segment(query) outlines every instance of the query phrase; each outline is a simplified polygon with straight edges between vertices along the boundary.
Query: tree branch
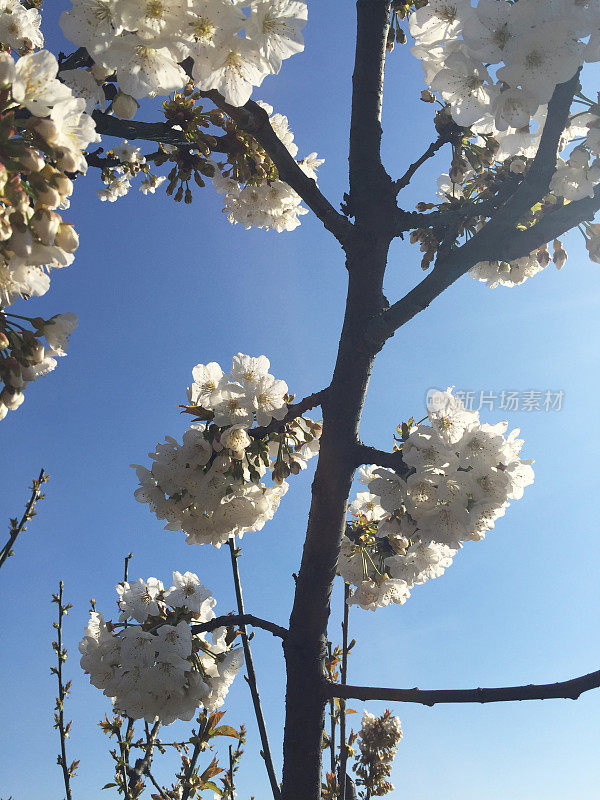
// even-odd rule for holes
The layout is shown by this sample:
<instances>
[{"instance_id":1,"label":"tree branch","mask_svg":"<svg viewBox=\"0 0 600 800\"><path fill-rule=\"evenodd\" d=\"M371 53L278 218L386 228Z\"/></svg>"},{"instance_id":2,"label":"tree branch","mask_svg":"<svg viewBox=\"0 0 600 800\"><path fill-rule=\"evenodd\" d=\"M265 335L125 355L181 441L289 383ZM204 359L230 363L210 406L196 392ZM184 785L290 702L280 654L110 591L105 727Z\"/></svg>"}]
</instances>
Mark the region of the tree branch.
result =
<instances>
[{"instance_id":1,"label":"tree branch","mask_svg":"<svg viewBox=\"0 0 600 800\"><path fill-rule=\"evenodd\" d=\"M382 312L371 324L365 334L367 341L381 345L399 328L428 306L433 300L479 261L502 259L510 246L507 242L512 238L518 239L520 235L515 229L516 222L537 202L546 194L554 171L560 137L567 122L570 106L579 81L579 70L568 82L556 86L548 108L548 113L538 150L528 173L515 192L497 211L487 224L462 246L439 255L433 271L404 297ZM531 234L520 241L523 245L532 238ZM527 255L531 250L518 254Z\"/></svg>"},{"instance_id":2,"label":"tree branch","mask_svg":"<svg viewBox=\"0 0 600 800\"><path fill-rule=\"evenodd\" d=\"M17 538L22 532L26 530L26 523L30 521L36 513L35 508L37 501L44 498L41 489L42 484L48 481L49 477L42 468L37 480L33 480L30 499L27 503L24 513L20 520L17 523L17 518L11 519L11 523L9 537L7 541L0 551L0 569L12 554L12 548Z\"/></svg>"},{"instance_id":3,"label":"tree branch","mask_svg":"<svg viewBox=\"0 0 600 800\"><path fill-rule=\"evenodd\" d=\"M600 687L600 670L570 680L549 684L536 684L508 687L443 690L397 689L334 684L328 681L324 683L325 697L351 698L363 700L380 700L416 703L429 706L452 703L482 703L553 699L576 699L583 693Z\"/></svg>"},{"instance_id":4,"label":"tree branch","mask_svg":"<svg viewBox=\"0 0 600 800\"><path fill-rule=\"evenodd\" d=\"M391 452L385 451L359 443L355 448L356 466L360 466L366 464L375 464L382 467L390 468L400 473L405 472L407 468L403 460L401 451Z\"/></svg>"},{"instance_id":5,"label":"tree branch","mask_svg":"<svg viewBox=\"0 0 600 800\"><path fill-rule=\"evenodd\" d=\"M395 188L397 192L408 185L416 171L429 159L434 156L437 151L445 144L449 142L448 136L439 136L438 139L431 143L422 156L409 167L402 177L395 181Z\"/></svg>"},{"instance_id":6,"label":"tree branch","mask_svg":"<svg viewBox=\"0 0 600 800\"><path fill-rule=\"evenodd\" d=\"M231 614L217 617L207 622L197 624L192 626L192 634L196 634L204 632L210 632L222 627L251 625L265 630L280 638L285 639L287 633L287 629L269 621L257 617L251 614L242 613L237 615Z\"/></svg>"},{"instance_id":7,"label":"tree branch","mask_svg":"<svg viewBox=\"0 0 600 800\"><path fill-rule=\"evenodd\" d=\"M247 431L248 435L255 439L261 439L267 436L271 433L279 430L287 423L303 414L304 412L321 405L325 399L329 391L329 387L324 389L310 395L297 403L290 405L286 414L282 420L277 420L273 418L268 425L254 428Z\"/></svg>"},{"instance_id":8,"label":"tree branch","mask_svg":"<svg viewBox=\"0 0 600 800\"><path fill-rule=\"evenodd\" d=\"M350 214L359 219L382 222L381 204L389 205L391 194L395 208L395 191L391 180L382 165L380 151L382 135L381 119L386 48L389 25L390 0L357 0L357 38L354 64L349 155L349 195L347 203Z\"/></svg>"},{"instance_id":9,"label":"tree branch","mask_svg":"<svg viewBox=\"0 0 600 800\"><path fill-rule=\"evenodd\" d=\"M344 243L353 226L348 219L337 211L319 190L315 181L304 173L271 126L267 112L255 102L250 100L242 108L229 105L220 93L215 90L201 93L230 116L240 128L254 137L267 153L277 168L280 179L289 185L301 198L323 224L325 228L331 232L340 243Z\"/></svg>"},{"instance_id":10,"label":"tree branch","mask_svg":"<svg viewBox=\"0 0 600 800\"><path fill-rule=\"evenodd\" d=\"M272 759L266 727L259 695L253 661L248 637L245 625L241 623L240 627L247 674L247 682L250 689L262 747L261 753L269 779L274 800L280 800L281 794L276 776ZM232 536L228 541L238 610L240 616L245 616L241 584L237 562L239 554L235 546L235 541Z\"/></svg>"}]
</instances>

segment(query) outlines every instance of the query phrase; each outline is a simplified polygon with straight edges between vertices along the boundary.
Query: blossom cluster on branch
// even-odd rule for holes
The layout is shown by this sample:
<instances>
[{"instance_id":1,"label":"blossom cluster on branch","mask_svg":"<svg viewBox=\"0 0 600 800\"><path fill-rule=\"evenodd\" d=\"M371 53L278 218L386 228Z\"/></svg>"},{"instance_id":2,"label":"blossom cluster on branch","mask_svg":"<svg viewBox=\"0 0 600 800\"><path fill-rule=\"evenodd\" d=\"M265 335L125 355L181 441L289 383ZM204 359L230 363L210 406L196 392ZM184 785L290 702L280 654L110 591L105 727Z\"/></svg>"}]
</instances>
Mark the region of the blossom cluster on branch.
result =
<instances>
[{"instance_id":1,"label":"blossom cluster on branch","mask_svg":"<svg viewBox=\"0 0 600 800\"><path fill-rule=\"evenodd\" d=\"M84 111L85 102L73 96L71 90L57 79L58 65L52 53L42 50L36 53L28 53L15 61L8 52L0 52L0 376L4 384L0 397L0 419L23 403L26 384L56 368L56 356L65 356L69 336L78 323L74 314L59 314L48 320L14 314L5 310L20 298L29 298L46 294L50 285L50 269L71 265L78 245L78 236L72 225L64 221L59 211L68 208L74 185L67 173L86 170L87 165L82 151L91 143L98 140L93 121ZM17 26L27 41L40 42L34 37L25 35L30 18L24 8L23 26L17 9L11 6L10 15L6 7L0 15L0 21L8 14L22 27Z\"/></svg>"},{"instance_id":2,"label":"blossom cluster on branch","mask_svg":"<svg viewBox=\"0 0 600 800\"><path fill-rule=\"evenodd\" d=\"M165 590L163 583L155 578L120 583L117 587L121 614L118 622L106 621L101 613L93 611L80 646L82 669L91 676L89 681L113 701L115 711L131 718L170 724L177 719L190 720L201 706L211 711L221 706L229 689L243 662L242 649L232 647L233 632L226 628L219 628L213 632L209 641L204 633L193 633L192 625L213 619L216 600L193 573L173 572L173 586Z\"/></svg>"},{"instance_id":3,"label":"blossom cluster on branch","mask_svg":"<svg viewBox=\"0 0 600 800\"><path fill-rule=\"evenodd\" d=\"M349 509L356 519L347 525L337 570L345 581L357 587L349 602L370 610L393 603L402 604L409 598L411 588L443 574L464 542L481 540L505 512L510 500L521 499L525 487L533 482L532 461L518 457L523 444L516 429L506 436L507 422L491 425L480 422L478 412L467 411L461 402L448 390L428 395L428 425L404 425L398 450L403 466L396 470L372 466L362 470L360 480L368 486L369 492L359 492Z\"/></svg>"},{"instance_id":4,"label":"blossom cluster on branch","mask_svg":"<svg viewBox=\"0 0 600 800\"><path fill-rule=\"evenodd\" d=\"M306 417L298 417L269 432L259 431L273 420L283 421L291 401L287 384L269 373L270 363L266 356L252 357L239 353L234 357L230 373L226 374L216 362L197 365L192 372L194 381L188 389L189 406L184 408L197 419L185 433L181 444L170 436L149 455L155 461L150 469L134 464L141 485L134 494L138 501L149 504L150 510L165 521L167 530L183 530L190 544L210 543L218 548L231 537L262 529L273 516L288 488L286 478L306 468L306 461L317 453L321 426ZM274 483L269 487L261 480L270 469Z\"/></svg>"},{"instance_id":5,"label":"blossom cluster on branch","mask_svg":"<svg viewBox=\"0 0 600 800\"><path fill-rule=\"evenodd\" d=\"M359 753L356 762L353 767L357 775L357 785L365 787L366 793L365 797L382 796L392 791L394 787L388 779L391 773L392 763L397 753L397 747L403 735L400 719L392 715L387 709L382 716L378 717L364 710L358 738Z\"/></svg>"},{"instance_id":6,"label":"blossom cluster on branch","mask_svg":"<svg viewBox=\"0 0 600 800\"><path fill-rule=\"evenodd\" d=\"M241 106L248 100L254 87L259 86L267 75L279 72L283 60L303 50L302 30L307 18L307 4L293 0L254 0L250 2L231 2L227 0L73 0L73 7L61 16L60 23L66 37L77 46L85 47L96 65L96 77L105 78L116 73L120 93L136 99L165 95L187 84L188 74L180 63L187 59L191 61L190 74L196 86L205 91L216 89L234 106Z\"/></svg>"}]
</instances>

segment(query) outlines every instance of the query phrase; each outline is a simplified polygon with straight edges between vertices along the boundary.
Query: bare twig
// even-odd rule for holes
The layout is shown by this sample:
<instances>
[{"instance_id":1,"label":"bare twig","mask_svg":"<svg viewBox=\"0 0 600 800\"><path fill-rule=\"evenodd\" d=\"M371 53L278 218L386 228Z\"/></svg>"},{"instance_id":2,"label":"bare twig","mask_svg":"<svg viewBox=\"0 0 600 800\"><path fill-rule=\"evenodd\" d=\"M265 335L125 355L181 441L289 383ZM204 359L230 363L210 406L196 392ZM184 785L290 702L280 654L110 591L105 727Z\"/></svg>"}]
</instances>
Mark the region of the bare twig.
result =
<instances>
[{"instance_id":1,"label":"bare twig","mask_svg":"<svg viewBox=\"0 0 600 800\"><path fill-rule=\"evenodd\" d=\"M251 614L230 614L221 616L214 618L208 622L192 625L192 634L196 634L204 632L210 632L222 627L251 625L268 631L274 635L284 639L287 634L287 629L269 621L257 617Z\"/></svg>"},{"instance_id":2,"label":"bare twig","mask_svg":"<svg viewBox=\"0 0 600 800\"><path fill-rule=\"evenodd\" d=\"M58 609L58 620L53 624L57 631L57 640L51 644L57 656L57 667L53 667L51 671L57 676L58 688L58 696L56 700L55 712L54 716L55 720L54 727L59 730L61 752L57 759L58 764L62 770L66 796L66 800L71 800L72 796L71 791L70 780L75 773L79 761L74 761L68 766L66 752L66 739L69 735L70 721L65 726L64 715L64 703L69 693L71 681L63 684L62 667L67 658L67 650L62 647L62 624L63 618L71 607L70 604L63 605L63 582L62 579L59 583L59 593L52 596L52 602L56 602Z\"/></svg>"},{"instance_id":3,"label":"bare twig","mask_svg":"<svg viewBox=\"0 0 600 800\"><path fill-rule=\"evenodd\" d=\"M336 773L336 755L335 751L336 747L336 728L335 707L334 698L330 697L330 704L329 712L330 718L330 739L329 743L330 753L330 768L331 772L335 777ZM327 643L328 656L330 663L332 658L332 646L330 642Z\"/></svg>"},{"instance_id":4,"label":"bare twig","mask_svg":"<svg viewBox=\"0 0 600 800\"><path fill-rule=\"evenodd\" d=\"M411 164L402 177L395 182L395 188L397 192L408 185L416 171L429 159L434 156L437 151L445 144L449 142L448 136L439 136L438 139L431 143L427 149L420 158L412 164Z\"/></svg>"},{"instance_id":5,"label":"bare twig","mask_svg":"<svg viewBox=\"0 0 600 800\"><path fill-rule=\"evenodd\" d=\"M160 797L164 800L169 800L168 796L165 793L162 787L158 783L154 777L149 769L147 769L146 774L152 783L159 793Z\"/></svg>"},{"instance_id":6,"label":"bare twig","mask_svg":"<svg viewBox=\"0 0 600 800\"><path fill-rule=\"evenodd\" d=\"M260 736L262 748L261 755L264 761L273 794L274 800L280 800L280 790L276 777L269 744L268 737L260 700L249 641L245 625L243 623L240 627L247 674L247 681L249 686ZM228 540L237 603L239 615L245 616L241 583L237 561L240 552L236 549L234 537Z\"/></svg>"},{"instance_id":7,"label":"bare twig","mask_svg":"<svg viewBox=\"0 0 600 800\"><path fill-rule=\"evenodd\" d=\"M362 700L386 700L415 703L430 706L443 703L482 703L553 699L561 698L575 700L583 693L600 687L600 670L570 680L549 684L533 684L509 687L443 690L399 689L344 685L325 682L325 697L355 698Z\"/></svg>"},{"instance_id":8,"label":"bare twig","mask_svg":"<svg viewBox=\"0 0 600 800\"><path fill-rule=\"evenodd\" d=\"M24 513L19 522L16 517L10 520L10 531L8 540L0 551L0 569L12 554L12 548L19 534L27 529L26 525L36 514L35 508L37 501L44 498L41 489L42 484L48 481L49 477L42 468L39 475L32 483L30 500L27 503Z\"/></svg>"},{"instance_id":9,"label":"bare twig","mask_svg":"<svg viewBox=\"0 0 600 800\"><path fill-rule=\"evenodd\" d=\"M129 561L133 558L133 554L131 551L124 559L124 574L123 581L126 582L128 581L128 575Z\"/></svg>"},{"instance_id":10,"label":"bare twig","mask_svg":"<svg viewBox=\"0 0 600 800\"><path fill-rule=\"evenodd\" d=\"M340 698L340 757L339 780L339 800L345 800L346 790L346 772L348 753L346 737L346 705L345 698ZM344 603L342 629L342 652L341 675L341 683L345 685L347 681L348 652L349 609L348 601L350 596L350 591L348 583L344 582Z\"/></svg>"}]
</instances>

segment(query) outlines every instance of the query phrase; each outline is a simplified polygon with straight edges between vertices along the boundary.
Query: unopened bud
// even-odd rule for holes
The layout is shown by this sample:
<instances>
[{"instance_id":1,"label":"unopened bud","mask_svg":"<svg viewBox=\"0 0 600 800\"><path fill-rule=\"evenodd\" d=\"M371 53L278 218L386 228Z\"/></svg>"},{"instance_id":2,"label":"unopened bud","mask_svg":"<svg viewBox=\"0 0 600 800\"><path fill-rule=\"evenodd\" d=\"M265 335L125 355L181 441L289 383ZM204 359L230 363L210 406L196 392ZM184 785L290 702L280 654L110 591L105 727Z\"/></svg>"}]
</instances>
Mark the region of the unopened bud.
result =
<instances>
[{"instance_id":1,"label":"unopened bud","mask_svg":"<svg viewBox=\"0 0 600 800\"><path fill-rule=\"evenodd\" d=\"M25 147L19 154L18 159L24 170L28 172L39 172L45 166L45 161L42 155L36 150L30 147Z\"/></svg>"},{"instance_id":2,"label":"unopened bud","mask_svg":"<svg viewBox=\"0 0 600 800\"><path fill-rule=\"evenodd\" d=\"M119 91L112 103L112 110L117 117L124 119L133 119L139 107L139 105L135 99L130 95Z\"/></svg>"},{"instance_id":3,"label":"unopened bud","mask_svg":"<svg viewBox=\"0 0 600 800\"><path fill-rule=\"evenodd\" d=\"M58 228L54 241L55 244L67 253L71 254L75 252L79 245L79 237L76 231L71 224L65 223L61 223Z\"/></svg>"},{"instance_id":4,"label":"unopened bud","mask_svg":"<svg viewBox=\"0 0 600 800\"><path fill-rule=\"evenodd\" d=\"M107 68L99 65L95 63L91 68L91 73L94 79L99 83L101 83L114 73L114 69Z\"/></svg>"},{"instance_id":5,"label":"unopened bud","mask_svg":"<svg viewBox=\"0 0 600 800\"><path fill-rule=\"evenodd\" d=\"M6 387L0 394L0 403L5 405L10 410L15 410L23 403L25 398L23 393L19 391L15 391Z\"/></svg>"},{"instance_id":6,"label":"unopened bud","mask_svg":"<svg viewBox=\"0 0 600 800\"><path fill-rule=\"evenodd\" d=\"M53 211L43 208L38 208L35 212L30 222L30 226L36 235L44 245L52 245L61 222L61 216Z\"/></svg>"}]
</instances>

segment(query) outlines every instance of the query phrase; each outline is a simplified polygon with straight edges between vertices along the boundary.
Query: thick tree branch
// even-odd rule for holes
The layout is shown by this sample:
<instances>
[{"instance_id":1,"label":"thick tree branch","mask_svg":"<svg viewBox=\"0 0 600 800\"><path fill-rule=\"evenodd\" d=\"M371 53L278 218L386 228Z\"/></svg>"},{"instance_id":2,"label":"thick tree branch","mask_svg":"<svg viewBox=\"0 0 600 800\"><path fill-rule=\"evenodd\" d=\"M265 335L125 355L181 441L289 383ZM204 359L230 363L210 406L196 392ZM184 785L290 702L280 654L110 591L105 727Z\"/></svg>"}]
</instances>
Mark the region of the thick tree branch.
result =
<instances>
[{"instance_id":1,"label":"thick tree branch","mask_svg":"<svg viewBox=\"0 0 600 800\"><path fill-rule=\"evenodd\" d=\"M385 451L359 443L355 448L355 465L360 466L366 464L376 464L377 466L389 468L399 472L405 472L407 468L403 461L401 451L391 452Z\"/></svg>"},{"instance_id":2,"label":"thick tree branch","mask_svg":"<svg viewBox=\"0 0 600 800\"><path fill-rule=\"evenodd\" d=\"M230 614L217 617L207 622L192 625L192 633L196 634L204 632L211 632L221 627L250 625L267 631L280 638L284 639L287 634L287 629L269 621L257 617L251 614L242 613L244 614Z\"/></svg>"},{"instance_id":3,"label":"thick tree branch","mask_svg":"<svg viewBox=\"0 0 600 800\"><path fill-rule=\"evenodd\" d=\"M390 11L390 0L357 0L357 35L354 67L349 156L349 176L350 190L347 204L350 214L363 221L382 221L382 203L388 213L395 205L395 188L382 165L380 152L382 135L381 119L386 48ZM394 205L388 208L391 199Z\"/></svg>"},{"instance_id":4,"label":"thick tree branch","mask_svg":"<svg viewBox=\"0 0 600 800\"><path fill-rule=\"evenodd\" d=\"M380 700L416 703L429 706L452 703L484 703L529 700L560 699L576 699L583 693L600 687L600 670L570 680L549 684L536 684L508 687L443 690L398 689L343 685L325 682L324 693L326 697L350 698L364 700Z\"/></svg>"},{"instance_id":5,"label":"thick tree branch","mask_svg":"<svg viewBox=\"0 0 600 800\"><path fill-rule=\"evenodd\" d=\"M226 102L222 95L215 90L201 93L230 116L240 128L254 137L267 153L277 168L280 178L295 191L329 231L343 244L353 226L348 219L337 211L320 191L315 181L304 173L270 125L267 112L255 102L250 100L242 107L232 106Z\"/></svg>"},{"instance_id":6,"label":"thick tree branch","mask_svg":"<svg viewBox=\"0 0 600 800\"><path fill-rule=\"evenodd\" d=\"M98 133L130 140L141 140L164 143L188 149L196 147L196 143L185 138L182 132L174 129L166 122L149 122L125 120L97 110L92 113ZM232 148L227 144L232 140L226 135L224 136L213 137L216 141L216 146L210 148L216 152L227 152Z\"/></svg>"},{"instance_id":7,"label":"thick tree branch","mask_svg":"<svg viewBox=\"0 0 600 800\"><path fill-rule=\"evenodd\" d=\"M560 139L567 124L573 98L579 86L580 68L570 80L556 86L548 106L547 116L538 149L528 172L516 191L505 203L498 215L503 229L508 230L548 192L551 180L556 168L556 162Z\"/></svg>"},{"instance_id":8,"label":"thick tree branch","mask_svg":"<svg viewBox=\"0 0 600 800\"><path fill-rule=\"evenodd\" d=\"M511 240L518 240L520 234L515 228L516 222L537 202L546 194L555 169L558 146L567 121L573 96L579 84L579 71L571 79L556 87L548 107L548 114L536 156L528 173L515 192L494 215L487 224L462 246L439 255L433 270L427 277L404 297L382 312L365 333L368 340L381 345L400 327L425 308L440 294L478 262L505 258ZM529 238L520 239L524 246L532 237L531 233ZM531 250L517 254L526 256Z\"/></svg>"}]
</instances>

